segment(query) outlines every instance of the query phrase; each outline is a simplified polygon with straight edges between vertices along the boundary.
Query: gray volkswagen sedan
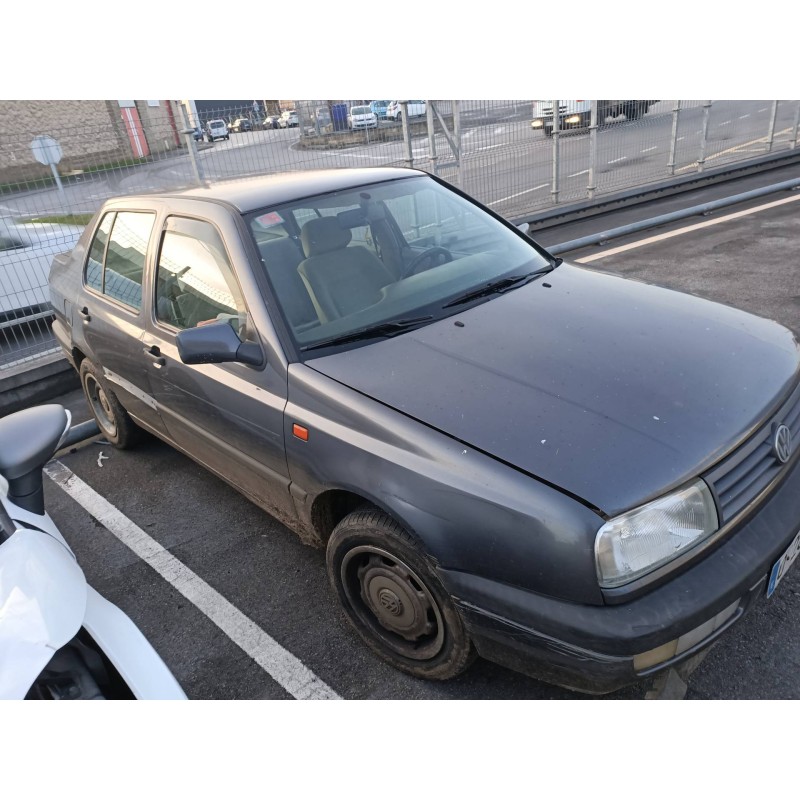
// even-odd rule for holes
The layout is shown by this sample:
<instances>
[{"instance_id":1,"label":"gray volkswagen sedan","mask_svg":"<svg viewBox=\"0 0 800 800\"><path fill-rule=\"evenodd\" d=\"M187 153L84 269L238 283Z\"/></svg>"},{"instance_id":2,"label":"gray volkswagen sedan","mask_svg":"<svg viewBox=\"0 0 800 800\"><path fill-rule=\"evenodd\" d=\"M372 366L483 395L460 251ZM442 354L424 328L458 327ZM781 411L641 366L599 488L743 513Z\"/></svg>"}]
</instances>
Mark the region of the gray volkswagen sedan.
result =
<instances>
[{"instance_id":1,"label":"gray volkswagen sedan","mask_svg":"<svg viewBox=\"0 0 800 800\"><path fill-rule=\"evenodd\" d=\"M476 654L551 682L589 692L607 692L665 669L705 649L759 600L768 601L800 550L800 474L796 433L800 427L800 359L795 337L776 323L706 300L564 263L491 211L432 175L409 170L380 168L285 174L174 193L112 199L102 207L71 254L55 258L50 277L56 336L77 371L103 434L119 448L130 447L145 429L196 460L295 531L306 543L325 548L329 580L349 620L369 647L394 666L420 678L447 679L464 671Z\"/></svg>"}]
</instances>

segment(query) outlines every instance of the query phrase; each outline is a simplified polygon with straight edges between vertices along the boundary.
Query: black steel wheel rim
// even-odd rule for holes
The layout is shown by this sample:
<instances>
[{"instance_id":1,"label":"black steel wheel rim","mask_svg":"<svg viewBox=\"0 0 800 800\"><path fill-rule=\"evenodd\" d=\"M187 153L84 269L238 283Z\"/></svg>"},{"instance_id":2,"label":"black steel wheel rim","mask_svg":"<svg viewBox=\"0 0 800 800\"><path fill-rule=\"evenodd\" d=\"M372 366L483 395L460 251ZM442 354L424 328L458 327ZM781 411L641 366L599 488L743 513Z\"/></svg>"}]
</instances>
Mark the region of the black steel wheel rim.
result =
<instances>
[{"instance_id":1,"label":"black steel wheel rim","mask_svg":"<svg viewBox=\"0 0 800 800\"><path fill-rule=\"evenodd\" d=\"M363 545L351 549L345 555L340 566L340 577L350 608L361 623L385 646L398 655L416 661L427 661L436 657L442 650L445 638L445 628L441 608L431 592L415 571L395 555L375 546Z\"/></svg>"},{"instance_id":2,"label":"black steel wheel rim","mask_svg":"<svg viewBox=\"0 0 800 800\"><path fill-rule=\"evenodd\" d=\"M116 435L117 427L114 418L114 413L104 389L92 375L87 375L85 381L86 392L90 405L99 425L107 434L112 436Z\"/></svg>"}]
</instances>

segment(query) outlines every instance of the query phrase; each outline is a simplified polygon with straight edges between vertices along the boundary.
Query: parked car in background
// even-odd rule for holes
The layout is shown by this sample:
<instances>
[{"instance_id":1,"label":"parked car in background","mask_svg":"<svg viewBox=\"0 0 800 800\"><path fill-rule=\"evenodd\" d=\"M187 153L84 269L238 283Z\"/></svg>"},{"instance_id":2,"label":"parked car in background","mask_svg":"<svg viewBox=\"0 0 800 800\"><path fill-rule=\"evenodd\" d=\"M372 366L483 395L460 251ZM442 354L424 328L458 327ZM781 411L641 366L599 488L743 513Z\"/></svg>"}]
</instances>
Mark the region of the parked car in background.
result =
<instances>
[{"instance_id":1,"label":"parked car in background","mask_svg":"<svg viewBox=\"0 0 800 800\"><path fill-rule=\"evenodd\" d=\"M387 116L387 112L390 101L386 100L375 100L369 103L370 110L376 115L377 120L385 120Z\"/></svg>"},{"instance_id":2,"label":"parked car in background","mask_svg":"<svg viewBox=\"0 0 800 800\"><path fill-rule=\"evenodd\" d=\"M279 119L279 127L284 128L297 127L299 124L299 119L297 111L293 110L289 110L282 113Z\"/></svg>"},{"instance_id":3,"label":"parked car in background","mask_svg":"<svg viewBox=\"0 0 800 800\"><path fill-rule=\"evenodd\" d=\"M351 130L355 130L369 128L376 128L378 123L376 115L371 110L369 106L363 105L361 106L354 106L350 108L347 117L347 125Z\"/></svg>"},{"instance_id":4,"label":"parked car in background","mask_svg":"<svg viewBox=\"0 0 800 800\"><path fill-rule=\"evenodd\" d=\"M83 231L83 226L48 223L21 224L10 218L0 218L0 323L31 321L38 318L51 316L48 274L54 255L71 250Z\"/></svg>"},{"instance_id":5,"label":"parked car in background","mask_svg":"<svg viewBox=\"0 0 800 800\"><path fill-rule=\"evenodd\" d=\"M230 127L230 132L248 132L252 130L252 122L247 118L241 117L234 120Z\"/></svg>"},{"instance_id":6,"label":"parked car in background","mask_svg":"<svg viewBox=\"0 0 800 800\"><path fill-rule=\"evenodd\" d=\"M422 100L407 100L409 118L416 117L425 116L427 108L426 101ZM386 115L388 119L399 121L402 119L402 108L400 101L392 100L388 105Z\"/></svg>"},{"instance_id":7,"label":"parked car in background","mask_svg":"<svg viewBox=\"0 0 800 800\"><path fill-rule=\"evenodd\" d=\"M329 580L346 616L366 645L392 665L417 677L447 679L467 669L475 654L559 684L591 692L606 692L670 668L706 649L755 605L774 595L800 549L800 348L792 333L777 323L704 299L564 262L434 174L378 167L281 174L174 192L111 199L103 205L70 256L56 256L50 275L55 335L79 375L103 435L118 448L132 445L141 426L217 474L325 552Z\"/></svg>"},{"instance_id":8,"label":"parked car in background","mask_svg":"<svg viewBox=\"0 0 800 800\"><path fill-rule=\"evenodd\" d=\"M193 139L196 141L202 141L204 138L203 129L199 126L194 128L193 133Z\"/></svg>"},{"instance_id":9,"label":"parked car in background","mask_svg":"<svg viewBox=\"0 0 800 800\"><path fill-rule=\"evenodd\" d=\"M217 139L229 139L230 136L227 124L223 119L215 119L207 122L206 127L206 137L209 142L213 142Z\"/></svg>"}]
</instances>

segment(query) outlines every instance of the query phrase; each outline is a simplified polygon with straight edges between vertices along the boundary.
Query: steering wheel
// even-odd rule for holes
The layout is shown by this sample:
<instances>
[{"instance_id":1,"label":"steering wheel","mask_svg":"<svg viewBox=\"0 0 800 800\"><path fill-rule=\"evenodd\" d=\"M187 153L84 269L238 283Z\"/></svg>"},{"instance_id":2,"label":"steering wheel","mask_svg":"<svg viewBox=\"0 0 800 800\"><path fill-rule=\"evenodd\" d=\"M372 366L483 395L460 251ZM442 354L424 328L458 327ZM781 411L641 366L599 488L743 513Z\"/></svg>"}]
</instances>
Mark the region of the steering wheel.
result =
<instances>
[{"instance_id":1,"label":"steering wheel","mask_svg":"<svg viewBox=\"0 0 800 800\"><path fill-rule=\"evenodd\" d=\"M434 246L424 251L414 258L406 268L401 278L410 277L418 272L420 266L428 261L432 261L439 256L443 256L445 260L441 263L447 263L453 260L452 254L446 248L439 246ZM434 266L433 262L430 267Z\"/></svg>"}]
</instances>

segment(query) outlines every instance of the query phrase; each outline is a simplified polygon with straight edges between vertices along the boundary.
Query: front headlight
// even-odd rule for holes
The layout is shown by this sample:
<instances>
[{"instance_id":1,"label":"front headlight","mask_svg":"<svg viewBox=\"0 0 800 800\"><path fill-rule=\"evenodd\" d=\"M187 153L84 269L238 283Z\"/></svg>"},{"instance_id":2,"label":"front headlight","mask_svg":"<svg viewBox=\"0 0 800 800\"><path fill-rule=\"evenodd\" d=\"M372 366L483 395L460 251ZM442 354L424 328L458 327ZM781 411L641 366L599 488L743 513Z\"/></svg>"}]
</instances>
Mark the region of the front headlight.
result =
<instances>
[{"instance_id":1,"label":"front headlight","mask_svg":"<svg viewBox=\"0 0 800 800\"><path fill-rule=\"evenodd\" d=\"M712 495L704 481L698 479L696 483L613 519L601 527L596 536L595 545L596 568L600 586L604 588L618 587L634 580L679 556L718 529L718 516Z\"/></svg>"}]
</instances>

